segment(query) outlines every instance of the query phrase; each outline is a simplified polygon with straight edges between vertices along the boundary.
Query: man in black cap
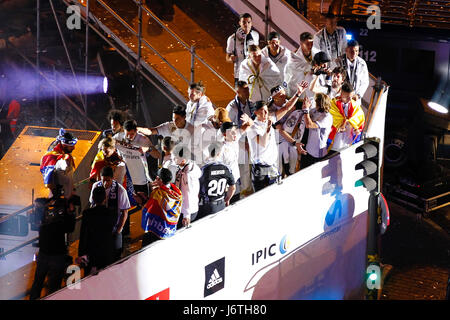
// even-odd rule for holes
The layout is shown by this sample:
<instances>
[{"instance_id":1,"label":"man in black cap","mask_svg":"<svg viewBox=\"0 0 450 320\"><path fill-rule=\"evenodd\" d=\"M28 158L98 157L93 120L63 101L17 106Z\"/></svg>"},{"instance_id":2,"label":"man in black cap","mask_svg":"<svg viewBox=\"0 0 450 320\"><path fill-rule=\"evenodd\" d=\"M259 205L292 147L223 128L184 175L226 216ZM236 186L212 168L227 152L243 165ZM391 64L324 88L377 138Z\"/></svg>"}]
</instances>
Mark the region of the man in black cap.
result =
<instances>
[{"instance_id":1,"label":"man in black cap","mask_svg":"<svg viewBox=\"0 0 450 320\"><path fill-rule=\"evenodd\" d=\"M343 27L337 26L337 21L338 19L331 10L325 15L325 26L315 34L313 42L312 52L313 56L321 51L327 53L331 60L330 68L334 68L335 66L339 66L339 62L340 58L345 52L347 45L346 31Z\"/></svg>"}]
</instances>

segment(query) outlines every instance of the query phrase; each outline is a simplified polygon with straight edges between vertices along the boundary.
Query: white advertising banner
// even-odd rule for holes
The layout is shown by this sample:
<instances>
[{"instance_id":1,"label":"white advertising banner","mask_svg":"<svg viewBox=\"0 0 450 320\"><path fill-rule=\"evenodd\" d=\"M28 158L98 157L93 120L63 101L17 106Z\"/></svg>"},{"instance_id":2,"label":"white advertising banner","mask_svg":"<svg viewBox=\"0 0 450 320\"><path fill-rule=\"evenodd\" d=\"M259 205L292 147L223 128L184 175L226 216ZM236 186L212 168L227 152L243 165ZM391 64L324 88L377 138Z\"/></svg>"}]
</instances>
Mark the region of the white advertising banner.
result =
<instances>
[{"instance_id":1,"label":"white advertising banner","mask_svg":"<svg viewBox=\"0 0 450 320\"><path fill-rule=\"evenodd\" d=\"M66 287L46 299L147 299L153 297L171 299L331 299L362 298L365 271L366 221L369 193L362 187L354 187L358 175L354 168L363 158L362 154L354 154L358 143L332 158L305 169L237 203L216 214L193 223L191 228L179 232L169 239L156 242L94 276L87 277L72 288Z\"/></svg>"}]
</instances>

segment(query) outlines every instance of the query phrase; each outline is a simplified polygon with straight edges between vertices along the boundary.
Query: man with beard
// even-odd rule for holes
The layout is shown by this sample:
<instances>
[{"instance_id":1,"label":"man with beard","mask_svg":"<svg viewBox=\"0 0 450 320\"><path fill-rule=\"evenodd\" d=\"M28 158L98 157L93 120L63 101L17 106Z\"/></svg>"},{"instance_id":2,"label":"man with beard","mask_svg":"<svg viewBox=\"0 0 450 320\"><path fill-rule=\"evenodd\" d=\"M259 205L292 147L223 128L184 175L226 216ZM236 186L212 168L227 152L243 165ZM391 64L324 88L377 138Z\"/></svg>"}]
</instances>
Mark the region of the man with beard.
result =
<instances>
[{"instance_id":1,"label":"man with beard","mask_svg":"<svg viewBox=\"0 0 450 320\"><path fill-rule=\"evenodd\" d=\"M123 132L123 126L124 122L128 119L128 116L126 112L121 110L116 109L112 109L108 112L107 119L110 124L111 128L109 129L104 130L102 134L104 138L105 137L111 137L120 132Z\"/></svg>"},{"instance_id":2,"label":"man with beard","mask_svg":"<svg viewBox=\"0 0 450 320\"><path fill-rule=\"evenodd\" d=\"M332 72L332 76L331 85L324 83L324 85L320 85L318 81L319 77L315 77L311 85L312 92L317 93L323 93L328 95L332 99L340 95L341 93L341 89L342 85L346 79L347 75L345 69L342 67L335 67Z\"/></svg>"},{"instance_id":3,"label":"man with beard","mask_svg":"<svg viewBox=\"0 0 450 320\"><path fill-rule=\"evenodd\" d=\"M252 44L259 45L259 34L256 30L252 30L252 16L248 13L243 13L239 18L239 27L227 40L226 57L226 61L230 63L234 63L234 72L235 84L236 86L239 79L239 68L242 61L248 57L248 47Z\"/></svg>"}]
</instances>

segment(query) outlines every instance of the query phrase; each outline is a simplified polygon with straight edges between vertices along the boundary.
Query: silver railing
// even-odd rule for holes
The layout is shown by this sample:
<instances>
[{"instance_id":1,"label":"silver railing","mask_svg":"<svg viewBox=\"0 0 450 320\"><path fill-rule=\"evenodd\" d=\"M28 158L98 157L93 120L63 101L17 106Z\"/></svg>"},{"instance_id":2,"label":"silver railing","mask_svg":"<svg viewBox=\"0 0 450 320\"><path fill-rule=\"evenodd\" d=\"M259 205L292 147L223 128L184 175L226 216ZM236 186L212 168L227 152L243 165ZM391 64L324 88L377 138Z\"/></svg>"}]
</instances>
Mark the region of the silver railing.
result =
<instances>
[{"instance_id":1,"label":"silver railing","mask_svg":"<svg viewBox=\"0 0 450 320\"><path fill-rule=\"evenodd\" d=\"M223 76L212 67L201 57L195 52L195 46L190 46L179 37L174 31L169 28L151 11L142 4L142 1L132 0L137 5L139 22L137 31L107 4L101 0L96 0L96 3L102 6L110 14L138 40L137 61L137 67L141 62L141 43L155 54L172 70L185 82L189 84L195 80L195 61L199 62L213 73L218 78L227 85L230 89L234 90L234 86ZM190 75L189 79L184 75L159 52L145 39L142 36L142 25L143 21L142 16L143 12L149 16L174 39L190 54L191 58ZM86 16L89 16L90 12L86 12ZM89 0L86 0L88 4Z\"/></svg>"}]
</instances>

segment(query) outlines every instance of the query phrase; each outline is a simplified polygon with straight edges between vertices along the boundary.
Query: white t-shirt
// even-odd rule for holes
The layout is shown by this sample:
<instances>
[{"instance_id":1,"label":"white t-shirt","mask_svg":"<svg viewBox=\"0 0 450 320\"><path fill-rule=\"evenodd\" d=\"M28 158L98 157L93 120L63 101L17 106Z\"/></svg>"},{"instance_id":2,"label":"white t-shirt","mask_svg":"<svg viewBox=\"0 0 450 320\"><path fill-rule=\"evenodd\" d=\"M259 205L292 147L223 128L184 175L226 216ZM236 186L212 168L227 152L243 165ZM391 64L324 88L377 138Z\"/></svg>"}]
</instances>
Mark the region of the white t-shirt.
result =
<instances>
[{"instance_id":1,"label":"white t-shirt","mask_svg":"<svg viewBox=\"0 0 450 320\"><path fill-rule=\"evenodd\" d=\"M239 156L240 148L239 150L240 145L239 141L241 137L241 133L237 132L237 137L236 141L229 141L231 142L224 141L221 157L221 162L228 166L231 170L231 172L236 182L240 178L239 163Z\"/></svg>"},{"instance_id":2,"label":"white t-shirt","mask_svg":"<svg viewBox=\"0 0 450 320\"><path fill-rule=\"evenodd\" d=\"M251 112L252 104L249 100L244 104L240 101L237 95L236 95L234 99L230 101L226 108L228 112L228 117L229 115L230 120L239 126L239 122L240 120L238 116L239 114L238 108L241 108L242 112L246 114L250 117L252 116Z\"/></svg>"},{"instance_id":3,"label":"white t-shirt","mask_svg":"<svg viewBox=\"0 0 450 320\"><path fill-rule=\"evenodd\" d=\"M292 136L292 134L297 125L299 125L299 127L293 137L297 142L301 142L305 128L305 121L304 119L302 110L295 110L289 114L287 118L283 123L282 128L284 131ZM280 142L285 142L286 140L281 134L280 137Z\"/></svg>"},{"instance_id":4,"label":"white t-shirt","mask_svg":"<svg viewBox=\"0 0 450 320\"><path fill-rule=\"evenodd\" d=\"M185 143L183 144L189 145L191 138L193 134L194 128L191 124L186 121L184 128L181 129L177 127L173 121L169 121L161 124L155 128L157 130L158 134L164 137L170 136L176 144L181 143Z\"/></svg>"},{"instance_id":5,"label":"white t-shirt","mask_svg":"<svg viewBox=\"0 0 450 320\"><path fill-rule=\"evenodd\" d=\"M127 165L129 171L134 185L144 185L151 181L148 170L147 160L145 154L146 153L142 153L138 150L140 147L144 147L148 148L153 146L150 140L144 135L138 132L135 137L133 141L127 141L124 132L120 132L113 137L116 141L116 148L123 159Z\"/></svg>"},{"instance_id":6,"label":"white t-shirt","mask_svg":"<svg viewBox=\"0 0 450 320\"><path fill-rule=\"evenodd\" d=\"M129 200L128 195L124 187L119 183L117 183L118 190L117 191L117 195L118 199L117 203L118 207L118 216L120 219L120 211L122 210L126 210L130 209L131 206ZM92 187L89 200L92 206L94 204L93 197L93 191L97 186L102 185L103 185L101 181L96 181L92 186ZM109 196L111 189L111 187L110 187L106 189L106 207L108 207L108 202Z\"/></svg>"},{"instance_id":7,"label":"white t-shirt","mask_svg":"<svg viewBox=\"0 0 450 320\"><path fill-rule=\"evenodd\" d=\"M238 30L230 36L228 37L227 42L226 53L236 55L237 59L234 63L234 77L237 78L239 77L239 67L241 63L248 55L248 49L247 51L248 46L252 44L259 45L259 33L255 30L251 30L248 37L246 36L241 28L238 28ZM237 42L235 42L235 35L237 39Z\"/></svg>"},{"instance_id":8,"label":"white t-shirt","mask_svg":"<svg viewBox=\"0 0 450 320\"><path fill-rule=\"evenodd\" d=\"M174 183L176 178L176 175L178 168L177 164L175 163L173 154L169 154L169 155L164 156L162 167L170 170L172 174L172 178L171 183Z\"/></svg>"},{"instance_id":9,"label":"white t-shirt","mask_svg":"<svg viewBox=\"0 0 450 320\"><path fill-rule=\"evenodd\" d=\"M200 185L199 179L201 176L201 171L197 164L190 160L188 160L184 167L179 167L176 176L176 180L175 184L181 191L183 196L182 207L181 211L184 218L190 218L191 214L198 212L198 209Z\"/></svg>"},{"instance_id":10,"label":"white t-shirt","mask_svg":"<svg viewBox=\"0 0 450 320\"><path fill-rule=\"evenodd\" d=\"M268 46L267 46L262 49L262 54L271 59L277 66L281 74L281 83L285 82L284 81L284 75L285 67L288 61L291 51L283 46L280 46L280 51L276 57L275 55L275 57L270 54Z\"/></svg>"},{"instance_id":11,"label":"white t-shirt","mask_svg":"<svg viewBox=\"0 0 450 320\"><path fill-rule=\"evenodd\" d=\"M268 135L267 143L265 146L258 144L257 139L258 135L261 137L265 135L268 127L268 122L262 122L258 120L255 120L253 125L248 129L247 134L249 142L250 154L250 160L252 164L258 164L271 165L277 167L278 159L278 146L276 134L276 130L271 126ZM276 116L272 113L269 117L273 125L276 121Z\"/></svg>"},{"instance_id":12,"label":"white t-shirt","mask_svg":"<svg viewBox=\"0 0 450 320\"><path fill-rule=\"evenodd\" d=\"M331 130L333 119L330 113L320 113L315 108L310 110L310 116L313 122L315 122L318 126L318 128L309 128L308 143L307 141L306 150L309 154L315 158L319 158L323 157L327 155L327 140Z\"/></svg>"},{"instance_id":13,"label":"white t-shirt","mask_svg":"<svg viewBox=\"0 0 450 320\"><path fill-rule=\"evenodd\" d=\"M209 117L214 115L214 109L210 100L207 96L203 95L199 100L200 101L194 102L188 101L186 109L186 121L196 127L203 124L207 122Z\"/></svg>"}]
</instances>

